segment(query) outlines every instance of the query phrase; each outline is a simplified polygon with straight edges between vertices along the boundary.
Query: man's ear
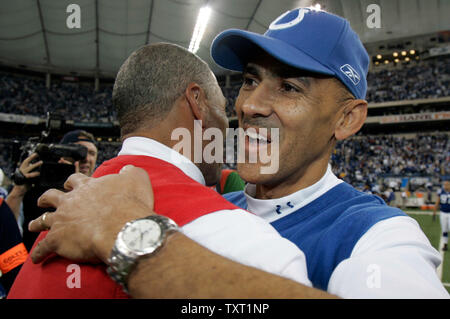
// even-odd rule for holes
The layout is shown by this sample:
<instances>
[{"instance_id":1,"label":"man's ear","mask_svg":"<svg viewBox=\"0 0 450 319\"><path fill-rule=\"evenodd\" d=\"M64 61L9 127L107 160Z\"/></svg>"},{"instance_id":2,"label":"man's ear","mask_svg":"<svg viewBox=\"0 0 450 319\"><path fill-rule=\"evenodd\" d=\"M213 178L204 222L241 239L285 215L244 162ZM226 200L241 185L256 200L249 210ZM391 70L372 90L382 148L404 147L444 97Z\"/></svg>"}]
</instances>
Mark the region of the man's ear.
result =
<instances>
[{"instance_id":1,"label":"man's ear","mask_svg":"<svg viewBox=\"0 0 450 319\"><path fill-rule=\"evenodd\" d=\"M337 140L342 140L351 136L355 134L360 130L364 123L367 117L367 112L368 106L367 101L359 99L355 99L346 103L343 109L343 112L341 116L336 125L335 132L335 136Z\"/></svg>"},{"instance_id":2,"label":"man's ear","mask_svg":"<svg viewBox=\"0 0 450 319\"><path fill-rule=\"evenodd\" d=\"M206 97L204 91L198 84L193 82L188 85L185 91L185 95L186 99L195 119L196 120L200 120L205 121L205 103Z\"/></svg>"}]
</instances>

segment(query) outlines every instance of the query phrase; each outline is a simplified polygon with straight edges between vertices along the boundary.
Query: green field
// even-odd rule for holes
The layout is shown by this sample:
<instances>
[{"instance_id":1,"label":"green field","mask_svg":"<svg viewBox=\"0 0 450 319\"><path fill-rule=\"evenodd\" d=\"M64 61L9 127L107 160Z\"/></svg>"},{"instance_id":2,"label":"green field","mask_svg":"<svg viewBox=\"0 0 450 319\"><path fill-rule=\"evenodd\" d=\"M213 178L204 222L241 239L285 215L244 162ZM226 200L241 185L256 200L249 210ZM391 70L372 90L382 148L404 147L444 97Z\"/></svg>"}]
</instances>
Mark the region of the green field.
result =
<instances>
[{"instance_id":1,"label":"green field","mask_svg":"<svg viewBox=\"0 0 450 319\"><path fill-rule=\"evenodd\" d=\"M417 220L425 234L426 234L432 245L438 250L441 236L441 231L439 219L439 215L435 217L437 218L433 221L432 215L428 212L412 211L407 211L411 217ZM450 251L444 252L444 257L442 269L442 281L445 285L446 289L450 292Z\"/></svg>"}]
</instances>

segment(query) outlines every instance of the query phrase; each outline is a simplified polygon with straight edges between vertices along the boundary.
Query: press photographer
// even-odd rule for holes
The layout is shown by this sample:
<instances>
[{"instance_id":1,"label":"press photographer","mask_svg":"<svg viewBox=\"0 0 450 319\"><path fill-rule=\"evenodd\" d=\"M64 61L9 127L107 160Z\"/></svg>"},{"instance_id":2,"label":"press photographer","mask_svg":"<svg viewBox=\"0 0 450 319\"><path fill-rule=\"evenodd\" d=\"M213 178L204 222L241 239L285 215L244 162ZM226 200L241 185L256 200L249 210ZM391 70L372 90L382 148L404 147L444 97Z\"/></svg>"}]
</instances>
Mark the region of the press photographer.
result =
<instances>
[{"instance_id":1,"label":"press photographer","mask_svg":"<svg viewBox=\"0 0 450 319\"><path fill-rule=\"evenodd\" d=\"M7 202L13 211L17 219L19 217L22 204L23 214L23 241L28 251L30 250L37 236L37 233L30 233L26 226L32 220L45 212L36 205L37 199L44 192L50 188L57 188L61 189L66 179L73 173L78 172L91 176L95 168L98 152L93 134L80 130L75 130L67 133L62 139L59 144L50 143L41 143L32 139L22 147L21 162L14 175L14 181L15 185L7 198ZM43 136L48 135L48 133L43 132Z\"/></svg>"},{"instance_id":2,"label":"press photographer","mask_svg":"<svg viewBox=\"0 0 450 319\"><path fill-rule=\"evenodd\" d=\"M59 162L72 163L75 165L75 171L83 174L88 176L92 175L95 169L95 165L97 160L98 150L95 141L94 137L92 134L82 130L76 130L68 133L64 136L60 143L63 144L75 144L83 146L87 149L87 155L78 161L74 161L69 158Z\"/></svg>"}]
</instances>

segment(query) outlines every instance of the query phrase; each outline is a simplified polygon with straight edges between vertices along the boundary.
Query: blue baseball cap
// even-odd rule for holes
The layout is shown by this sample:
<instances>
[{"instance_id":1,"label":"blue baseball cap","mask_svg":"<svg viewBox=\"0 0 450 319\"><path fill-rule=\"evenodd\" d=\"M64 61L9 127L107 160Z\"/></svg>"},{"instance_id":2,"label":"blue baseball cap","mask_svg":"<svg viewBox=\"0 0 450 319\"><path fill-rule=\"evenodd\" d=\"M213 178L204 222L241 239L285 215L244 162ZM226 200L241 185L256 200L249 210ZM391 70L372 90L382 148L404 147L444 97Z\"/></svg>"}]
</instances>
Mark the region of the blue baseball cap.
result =
<instances>
[{"instance_id":1,"label":"blue baseball cap","mask_svg":"<svg viewBox=\"0 0 450 319\"><path fill-rule=\"evenodd\" d=\"M264 35L237 29L228 29L219 34L214 40L211 47L211 55L215 62L222 67L235 71L242 71L254 52L255 46L260 48L281 62L296 68L321 74L333 76L340 80L357 99L365 99L367 88L367 82L366 78L369 65L369 57L357 34L352 30L348 21L341 17L327 12L308 8L297 8L283 14L273 21Z\"/></svg>"}]
</instances>

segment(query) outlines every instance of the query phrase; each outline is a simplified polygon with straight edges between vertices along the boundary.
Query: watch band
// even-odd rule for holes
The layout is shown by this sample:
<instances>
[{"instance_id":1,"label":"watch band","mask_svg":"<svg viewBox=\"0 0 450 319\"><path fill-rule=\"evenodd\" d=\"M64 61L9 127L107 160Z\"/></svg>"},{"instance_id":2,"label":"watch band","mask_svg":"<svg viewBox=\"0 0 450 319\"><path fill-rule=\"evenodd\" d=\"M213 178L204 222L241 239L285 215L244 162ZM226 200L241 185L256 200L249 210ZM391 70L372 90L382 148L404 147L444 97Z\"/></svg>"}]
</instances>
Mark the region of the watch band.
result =
<instances>
[{"instance_id":1,"label":"watch band","mask_svg":"<svg viewBox=\"0 0 450 319\"><path fill-rule=\"evenodd\" d=\"M137 262L140 257L151 256L157 252L163 245L168 235L173 232L178 230L177 224L169 218L161 215L152 215L147 217L128 222L119 233L109 259L108 260L109 267L107 269L107 273L113 280L121 285L126 293L129 294L127 283L129 275L135 267ZM128 249L126 251L122 249L123 245L119 240L120 235L125 229L127 227L134 222L142 219L150 219L156 222L159 226L162 234L161 239L155 246L155 249L150 253L142 255L134 253Z\"/></svg>"},{"instance_id":2,"label":"watch band","mask_svg":"<svg viewBox=\"0 0 450 319\"><path fill-rule=\"evenodd\" d=\"M133 269L135 265L137 260L133 258L128 257L119 251L115 245L111 253L111 257L108 260L109 267L107 269L108 274L114 281L122 286L124 291L128 294L128 290L127 281L129 275Z\"/></svg>"}]
</instances>

